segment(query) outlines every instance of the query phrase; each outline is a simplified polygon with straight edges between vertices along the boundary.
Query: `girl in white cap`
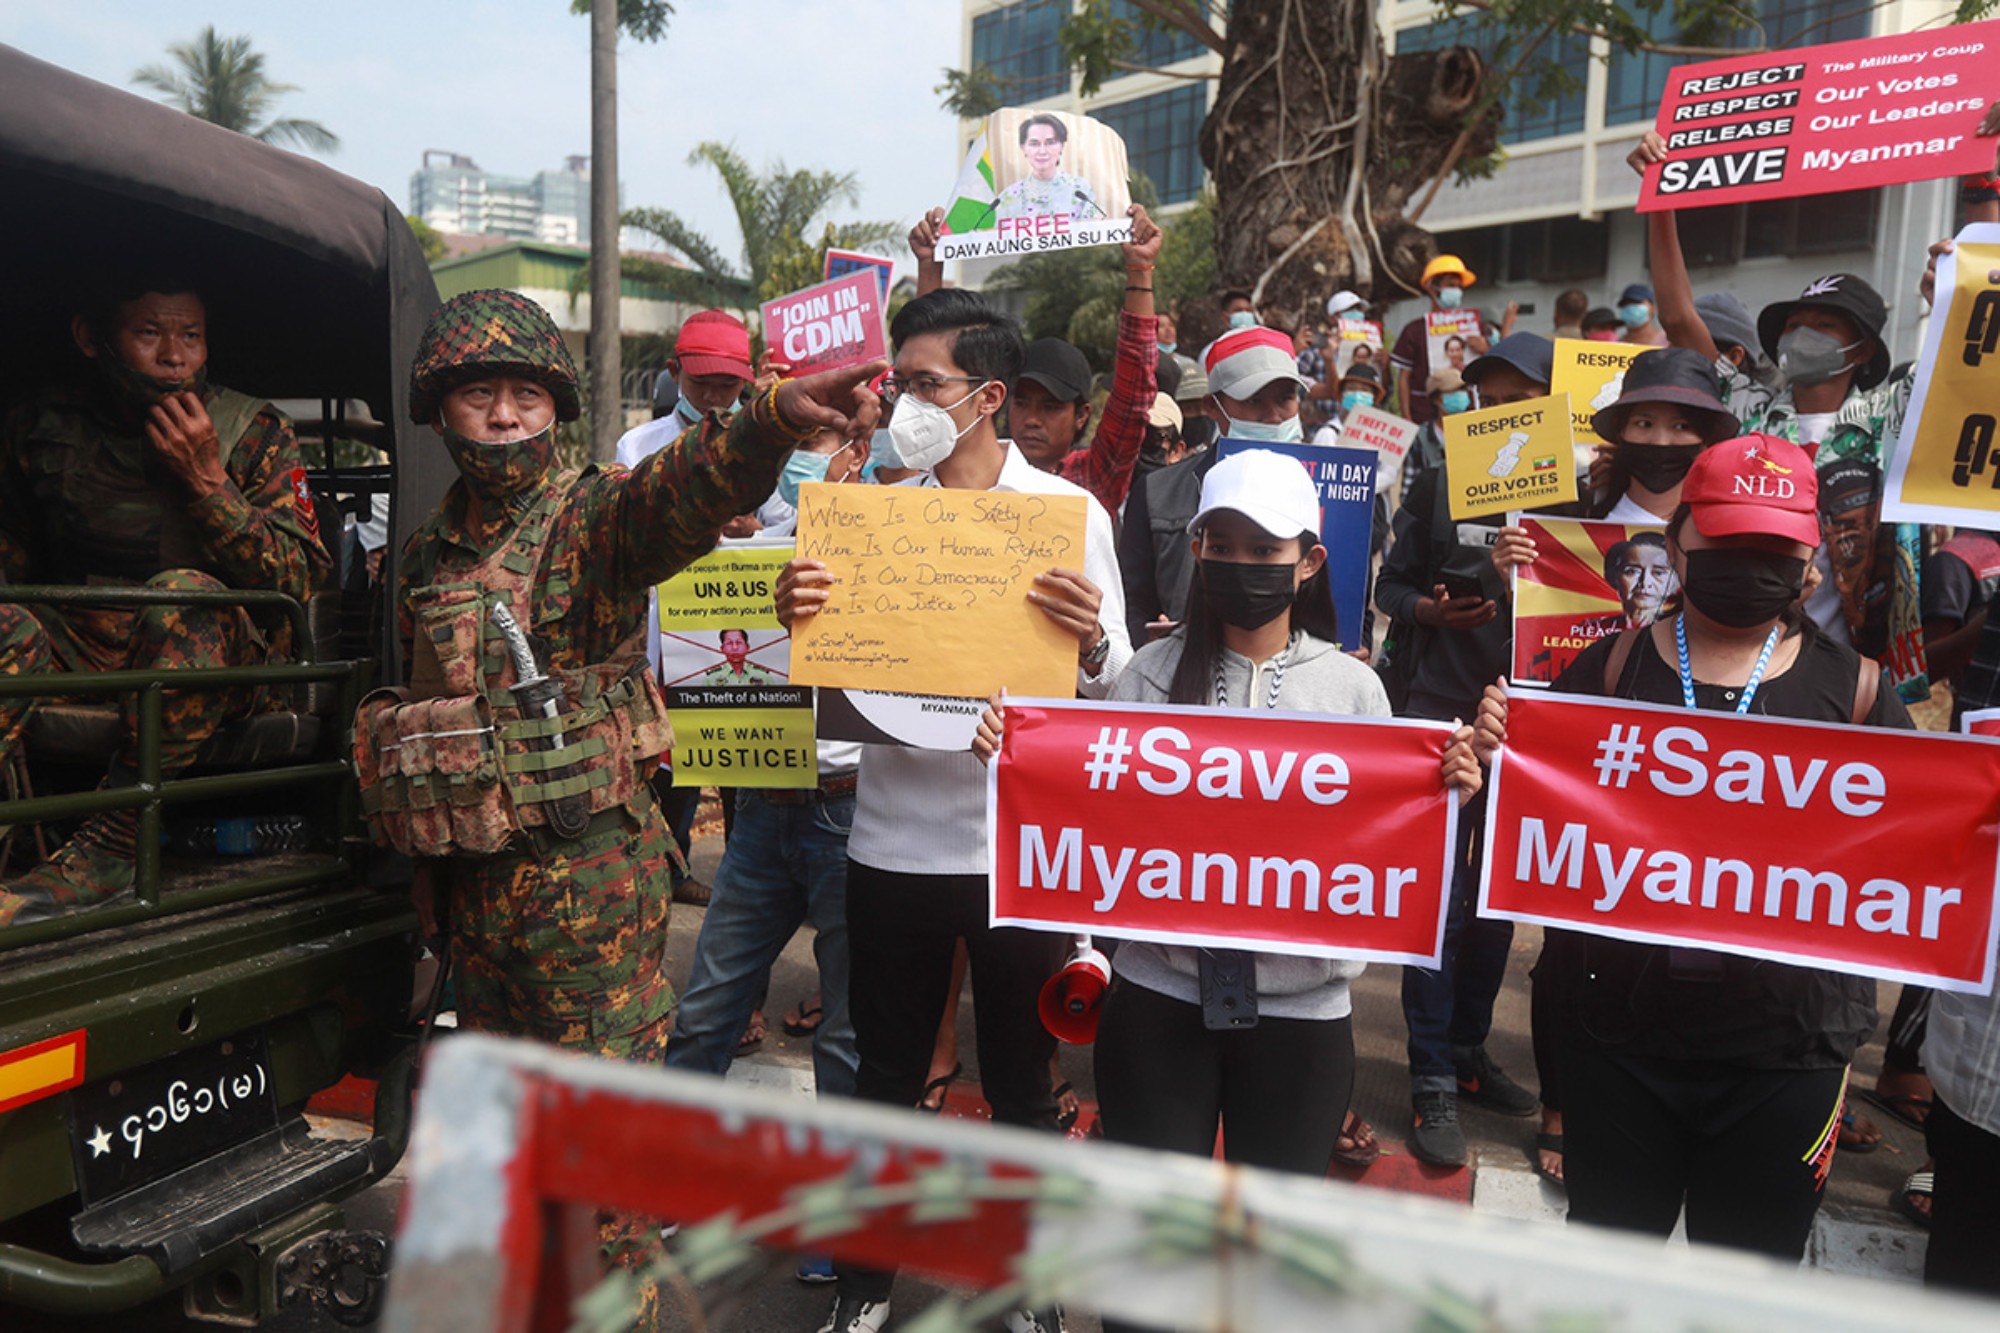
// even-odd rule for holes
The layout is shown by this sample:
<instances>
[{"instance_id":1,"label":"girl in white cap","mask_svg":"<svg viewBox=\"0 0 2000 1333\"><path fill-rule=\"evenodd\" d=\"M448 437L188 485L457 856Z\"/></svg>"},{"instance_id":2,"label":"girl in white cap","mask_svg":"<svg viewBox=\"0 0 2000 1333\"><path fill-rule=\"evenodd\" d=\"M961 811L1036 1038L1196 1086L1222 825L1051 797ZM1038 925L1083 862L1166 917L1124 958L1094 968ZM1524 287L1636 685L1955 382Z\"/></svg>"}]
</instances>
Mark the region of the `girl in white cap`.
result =
<instances>
[{"instance_id":1,"label":"girl in white cap","mask_svg":"<svg viewBox=\"0 0 2000 1333\"><path fill-rule=\"evenodd\" d=\"M1207 1156L1222 1124L1229 1161L1323 1176L1340 1136L1355 1073L1348 984L1364 967L1360 962L1129 941L1119 946L1096 1040L1096 1083L1107 1139ZM1184 625L1136 654L1111 695L1120 701L1388 717L1391 709L1375 672L1337 648L1316 487L1298 460L1272 451L1250 450L1224 458L1205 477L1198 512L1188 526L1198 570ZM1254 974L1254 1024L1219 1031L1207 1029L1200 997L1203 981L1231 971ZM1460 727L1443 755L1442 781L1465 799L1481 786L1468 727ZM1002 723L997 707L985 714L973 749L987 760L997 751Z\"/></svg>"}]
</instances>

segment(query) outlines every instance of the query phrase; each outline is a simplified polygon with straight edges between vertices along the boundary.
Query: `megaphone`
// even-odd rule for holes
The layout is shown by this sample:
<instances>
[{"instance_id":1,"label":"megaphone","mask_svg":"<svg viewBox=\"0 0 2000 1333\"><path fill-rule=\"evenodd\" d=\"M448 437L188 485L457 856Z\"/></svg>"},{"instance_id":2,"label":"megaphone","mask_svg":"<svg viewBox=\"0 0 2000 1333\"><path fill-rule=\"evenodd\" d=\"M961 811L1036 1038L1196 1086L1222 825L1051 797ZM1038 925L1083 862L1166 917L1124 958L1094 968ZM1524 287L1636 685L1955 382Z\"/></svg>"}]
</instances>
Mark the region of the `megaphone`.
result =
<instances>
[{"instance_id":1,"label":"megaphone","mask_svg":"<svg viewBox=\"0 0 2000 1333\"><path fill-rule=\"evenodd\" d=\"M1094 1041L1103 1000L1110 978L1109 960L1094 948L1090 935L1074 936L1073 949L1063 968L1046 983L1039 994L1038 1009L1043 1025L1060 1041L1071 1044L1088 1044Z\"/></svg>"}]
</instances>

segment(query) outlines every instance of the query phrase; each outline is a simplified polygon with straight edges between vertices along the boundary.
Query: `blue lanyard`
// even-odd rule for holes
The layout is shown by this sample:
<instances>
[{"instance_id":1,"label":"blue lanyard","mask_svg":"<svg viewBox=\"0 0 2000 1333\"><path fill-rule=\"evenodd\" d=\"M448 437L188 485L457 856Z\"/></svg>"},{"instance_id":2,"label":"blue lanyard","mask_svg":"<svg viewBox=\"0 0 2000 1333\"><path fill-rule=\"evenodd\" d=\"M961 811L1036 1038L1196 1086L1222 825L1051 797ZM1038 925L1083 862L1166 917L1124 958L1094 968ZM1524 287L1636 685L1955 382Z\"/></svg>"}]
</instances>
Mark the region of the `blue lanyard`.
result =
<instances>
[{"instance_id":1,"label":"blue lanyard","mask_svg":"<svg viewBox=\"0 0 2000 1333\"><path fill-rule=\"evenodd\" d=\"M1783 627L1781 623L1773 627L1767 638L1745 685L1735 710L1738 715L1747 714L1760 685L1773 652L1782 637ZM1675 630L1680 680L1685 707L1692 710L1697 708L1686 637L1684 616L1675 616Z\"/></svg>"}]
</instances>

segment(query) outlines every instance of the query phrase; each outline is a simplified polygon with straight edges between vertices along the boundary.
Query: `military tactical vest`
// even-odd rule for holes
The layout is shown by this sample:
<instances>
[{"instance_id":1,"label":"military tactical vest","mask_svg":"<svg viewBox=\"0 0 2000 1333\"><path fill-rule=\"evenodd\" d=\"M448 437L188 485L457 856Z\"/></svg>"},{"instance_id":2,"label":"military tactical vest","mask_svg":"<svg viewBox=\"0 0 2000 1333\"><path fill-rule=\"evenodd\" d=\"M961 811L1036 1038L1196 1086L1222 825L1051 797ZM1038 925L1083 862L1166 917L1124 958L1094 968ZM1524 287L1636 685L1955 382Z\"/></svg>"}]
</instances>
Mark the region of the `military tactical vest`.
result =
<instances>
[{"instance_id":1,"label":"military tactical vest","mask_svg":"<svg viewBox=\"0 0 2000 1333\"><path fill-rule=\"evenodd\" d=\"M58 552L62 566L39 571L37 576L60 582L141 583L168 569L197 569L218 573L177 489L179 484L140 429L129 437L114 437L74 394L60 394L43 402L28 438L20 446L21 463L43 527L41 561ZM267 402L218 386L212 385L204 403L216 430L223 468Z\"/></svg>"},{"instance_id":2,"label":"military tactical vest","mask_svg":"<svg viewBox=\"0 0 2000 1333\"><path fill-rule=\"evenodd\" d=\"M567 801L592 818L621 806L637 810L645 777L673 742L664 702L646 661L643 624L602 663L546 671L561 684L562 703L555 718L525 716L511 693L519 675L490 612L504 602L525 632L536 624L531 597L557 517L581 475L567 470L556 476L497 549L457 581L417 585L407 593L415 624L411 687L377 690L361 702L353 742L364 809L380 840L414 856L494 855L523 833L546 838L555 825L556 805ZM435 560L425 561L423 578L434 578Z\"/></svg>"}]
</instances>

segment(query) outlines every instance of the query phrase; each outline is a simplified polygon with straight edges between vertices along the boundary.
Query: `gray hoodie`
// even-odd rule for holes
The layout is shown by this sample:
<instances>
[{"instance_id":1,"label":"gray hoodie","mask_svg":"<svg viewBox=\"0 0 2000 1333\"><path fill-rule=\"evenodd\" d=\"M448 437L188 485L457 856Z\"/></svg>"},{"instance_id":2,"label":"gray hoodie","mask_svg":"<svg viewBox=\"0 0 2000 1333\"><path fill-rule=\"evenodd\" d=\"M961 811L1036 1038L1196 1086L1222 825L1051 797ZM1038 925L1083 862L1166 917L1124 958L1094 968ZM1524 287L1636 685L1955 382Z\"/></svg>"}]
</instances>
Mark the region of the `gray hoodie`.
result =
<instances>
[{"instance_id":1,"label":"gray hoodie","mask_svg":"<svg viewBox=\"0 0 2000 1333\"><path fill-rule=\"evenodd\" d=\"M1281 710L1351 716L1389 717L1392 711L1376 672L1324 641L1295 632L1277 705ZM1259 952L1255 955L1259 1013L1272 1018L1334 1020L1350 1015L1349 981L1366 967L1362 962ZM1190 1004L1199 1004L1197 948L1126 940L1117 948L1113 967L1120 977ZM1114 687L1112 700L1155 704L1167 701L1184 642L1184 630L1139 649ZM1224 647L1221 656L1226 704L1233 707L1265 706L1269 689L1269 664L1259 666Z\"/></svg>"}]
</instances>

